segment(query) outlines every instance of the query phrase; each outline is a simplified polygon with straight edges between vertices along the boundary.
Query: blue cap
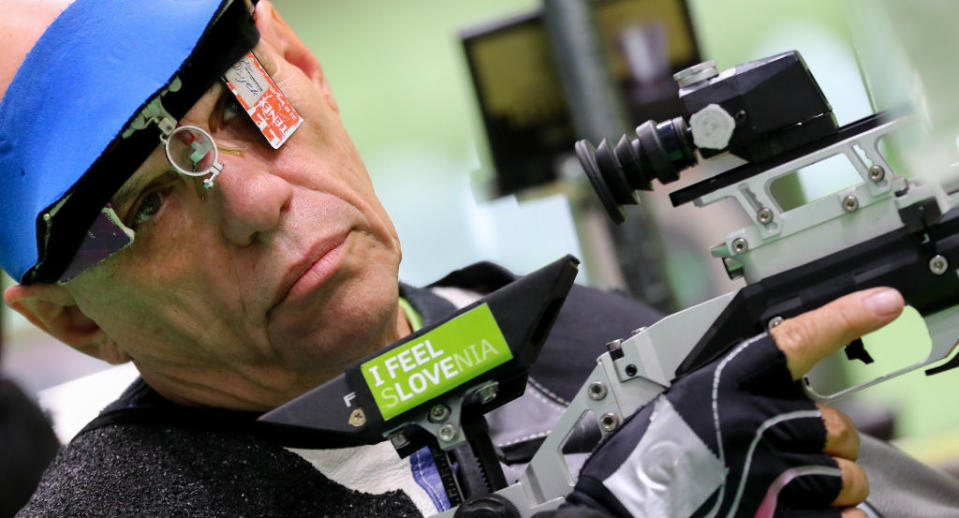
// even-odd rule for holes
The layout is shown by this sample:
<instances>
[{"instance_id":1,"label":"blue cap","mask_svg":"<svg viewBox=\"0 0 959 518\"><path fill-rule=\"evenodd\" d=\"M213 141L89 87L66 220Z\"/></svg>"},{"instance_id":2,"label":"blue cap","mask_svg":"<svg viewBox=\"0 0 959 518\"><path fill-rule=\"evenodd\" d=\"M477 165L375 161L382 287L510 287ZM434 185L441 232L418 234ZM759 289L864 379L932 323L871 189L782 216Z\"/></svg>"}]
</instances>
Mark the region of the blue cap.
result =
<instances>
[{"instance_id":1,"label":"blue cap","mask_svg":"<svg viewBox=\"0 0 959 518\"><path fill-rule=\"evenodd\" d=\"M159 141L153 140L149 149L121 171L112 171L110 180L93 182L104 191L94 195L77 187L83 177L119 143L122 130L152 97L159 95L175 76L182 76L196 48L232 0L153 0L146 2L123 0L77 0L52 23L23 61L0 104L0 266L19 281L47 280L33 272L48 259L50 244L66 231L51 231L50 220L66 203L80 208L61 218L60 229L74 226L67 241L77 244L109 198L143 161ZM77 248L73 246L55 248L58 255L71 255ZM200 96L196 95L181 112L173 116L180 117ZM62 268L71 257L59 257L55 262ZM210 84L221 74L216 70ZM81 195L90 202L75 199Z\"/></svg>"}]
</instances>

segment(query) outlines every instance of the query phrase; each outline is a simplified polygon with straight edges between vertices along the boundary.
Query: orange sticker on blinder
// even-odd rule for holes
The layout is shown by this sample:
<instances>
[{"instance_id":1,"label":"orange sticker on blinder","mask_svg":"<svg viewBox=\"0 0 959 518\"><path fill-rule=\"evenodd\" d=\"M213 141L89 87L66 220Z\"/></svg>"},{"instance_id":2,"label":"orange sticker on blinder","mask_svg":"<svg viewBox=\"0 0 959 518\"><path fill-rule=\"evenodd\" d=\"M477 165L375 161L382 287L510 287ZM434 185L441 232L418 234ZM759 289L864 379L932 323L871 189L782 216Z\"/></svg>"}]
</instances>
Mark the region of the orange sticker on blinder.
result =
<instances>
[{"instance_id":1,"label":"orange sticker on blinder","mask_svg":"<svg viewBox=\"0 0 959 518\"><path fill-rule=\"evenodd\" d=\"M296 111L251 51L228 70L223 76L223 80L238 102L245 110L262 134L274 149L279 149L304 121Z\"/></svg>"}]
</instances>

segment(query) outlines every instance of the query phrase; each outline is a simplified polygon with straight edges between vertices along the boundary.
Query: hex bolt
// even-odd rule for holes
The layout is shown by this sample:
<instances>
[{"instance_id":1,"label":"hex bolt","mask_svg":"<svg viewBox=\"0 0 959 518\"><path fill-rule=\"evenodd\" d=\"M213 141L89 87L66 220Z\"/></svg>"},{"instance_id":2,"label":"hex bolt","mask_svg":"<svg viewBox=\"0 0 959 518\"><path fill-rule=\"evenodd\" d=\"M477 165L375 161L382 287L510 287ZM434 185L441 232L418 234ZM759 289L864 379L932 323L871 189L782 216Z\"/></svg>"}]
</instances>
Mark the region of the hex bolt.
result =
<instances>
[{"instance_id":1,"label":"hex bolt","mask_svg":"<svg viewBox=\"0 0 959 518\"><path fill-rule=\"evenodd\" d=\"M366 419L365 414L362 408L357 408L352 411L348 420L349 424L354 427L363 427L366 423Z\"/></svg>"},{"instance_id":2,"label":"hex bolt","mask_svg":"<svg viewBox=\"0 0 959 518\"><path fill-rule=\"evenodd\" d=\"M732 247L734 252L738 254L742 253L748 250L748 242L744 238L740 237L732 240Z\"/></svg>"},{"instance_id":3,"label":"hex bolt","mask_svg":"<svg viewBox=\"0 0 959 518\"><path fill-rule=\"evenodd\" d=\"M938 254L929 260L929 268L932 273L936 275L941 275L945 273L948 268L948 260L943 256Z\"/></svg>"},{"instance_id":4,"label":"hex bolt","mask_svg":"<svg viewBox=\"0 0 959 518\"><path fill-rule=\"evenodd\" d=\"M851 213L856 211L859 207L859 202L857 198L853 195L848 195L843 199L842 204L843 208L847 213Z\"/></svg>"},{"instance_id":5,"label":"hex bolt","mask_svg":"<svg viewBox=\"0 0 959 518\"><path fill-rule=\"evenodd\" d=\"M607 390L605 386L602 382L596 381L590 384L587 391L590 398L594 400L602 400L607 394Z\"/></svg>"},{"instance_id":6,"label":"hex bolt","mask_svg":"<svg viewBox=\"0 0 959 518\"><path fill-rule=\"evenodd\" d=\"M726 149L735 131L736 121L722 106L712 103L689 116L689 127L693 138L693 142L696 147L710 149Z\"/></svg>"},{"instance_id":7,"label":"hex bolt","mask_svg":"<svg viewBox=\"0 0 959 518\"><path fill-rule=\"evenodd\" d=\"M441 426L438 432L440 439L446 442L450 442L454 440L457 434L457 428L452 424L446 424Z\"/></svg>"},{"instance_id":8,"label":"hex bolt","mask_svg":"<svg viewBox=\"0 0 959 518\"><path fill-rule=\"evenodd\" d=\"M767 207L762 207L757 213L757 218L760 223L766 225L772 222L774 217L772 210Z\"/></svg>"},{"instance_id":9,"label":"hex bolt","mask_svg":"<svg viewBox=\"0 0 959 518\"><path fill-rule=\"evenodd\" d=\"M446 421L449 416L451 412L449 408L445 405L441 404L438 404L433 406L430 410L428 417L429 422L438 423Z\"/></svg>"},{"instance_id":10,"label":"hex bolt","mask_svg":"<svg viewBox=\"0 0 959 518\"><path fill-rule=\"evenodd\" d=\"M392 444L395 449L399 449L404 447L409 444L409 440L406 435L403 431L398 431L390 436L390 440Z\"/></svg>"},{"instance_id":11,"label":"hex bolt","mask_svg":"<svg viewBox=\"0 0 959 518\"><path fill-rule=\"evenodd\" d=\"M617 415L611 412L602 415L599 420L601 429L606 432L610 432L616 429L619 425L619 419Z\"/></svg>"},{"instance_id":12,"label":"hex bolt","mask_svg":"<svg viewBox=\"0 0 959 518\"><path fill-rule=\"evenodd\" d=\"M872 181L877 183L883 181L885 174L884 168L877 164L873 164L869 169L869 177Z\"/></svg>"},{"instance_id":13,"label":"hex bolt","mask_svg":"<svg viewBox=\"0 0 959 518\"><path fill-rule=\"evenodd\" d=\"M774 316L769 320L768 325L768 329L771 330L776 327L783 323L784 319L782 316Z\"/></svg>"}]
</instances>

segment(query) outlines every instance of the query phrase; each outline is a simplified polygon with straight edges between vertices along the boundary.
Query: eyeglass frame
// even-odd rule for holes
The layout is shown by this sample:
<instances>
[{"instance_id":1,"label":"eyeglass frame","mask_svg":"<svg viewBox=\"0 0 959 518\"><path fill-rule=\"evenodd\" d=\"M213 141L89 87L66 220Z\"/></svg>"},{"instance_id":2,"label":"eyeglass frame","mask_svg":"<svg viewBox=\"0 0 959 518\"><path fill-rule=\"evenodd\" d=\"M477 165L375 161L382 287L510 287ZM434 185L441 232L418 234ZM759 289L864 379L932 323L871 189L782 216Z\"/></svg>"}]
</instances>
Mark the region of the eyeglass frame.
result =
<instances>
[{"instance_id":1,"label":"eyeglass frame","mask_svg":"<svg viewBox=\"0 0 959 518\"><path fill-rule=\"evenodd\" d=\"M203 180L203 187L208 190L214 188L214 180L223 170L225 166L219 159L219 151L215 140L210 133L203 129L192 125L179 126L178 121L166 111L161 102L162 96L167 90L175 91L180 88L179 78L173 78L169 87L154 98L128 125L121 134L122 138L127 138L135 132L155 124L159 132L160 144L164 146L167 160L177 173L194 178L207 176ZM83 241L70 263L57 281L57 284L65 284L84 271L133 243L136 233L123 222L109 201L102 209L87 232L88 238ZM212 143L211 149L214 154L212 166L203 171L188 171L179 166L173 158L169 148L170 139L177 131L188 130L198 132Z\"/></svg>"},{"instance_id":2,"label":"eyeglass frame","mask_svg":"<svg viewBox=\"0 0 959 518\"><path fill-rule=\"evenodd\" d=\"M161 132L160 141L164 146L167 159L171 166L179 173L187 176L203 178L203 187L208 190L214 188L214 180L223 170L225 166L219 160L218 147L214 138L209 132L197 126L190 125L180 126L172 117L168 116L158 120L154 120ZM170 144L172 137L177 133L183 131L191 131L196 132L208 139L211 145L209 150L214 153L211 166L203 171L189 171L181 167L171 155Z\"/></svg>"}]
</instances>

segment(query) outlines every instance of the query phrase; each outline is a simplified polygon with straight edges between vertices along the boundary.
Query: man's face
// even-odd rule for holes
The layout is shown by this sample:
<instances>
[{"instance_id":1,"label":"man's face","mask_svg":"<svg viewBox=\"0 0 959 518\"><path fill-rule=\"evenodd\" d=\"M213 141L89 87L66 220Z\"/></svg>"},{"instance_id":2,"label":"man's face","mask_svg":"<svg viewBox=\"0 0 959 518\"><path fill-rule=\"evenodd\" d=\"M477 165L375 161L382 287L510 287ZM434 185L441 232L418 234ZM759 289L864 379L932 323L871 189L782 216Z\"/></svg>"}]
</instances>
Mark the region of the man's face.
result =
<instances>
[{"instance_id":1,"label":"man's face","mask_svg":"<svg viewBox=\"0 0 959 518\"><path fill-rule=\"evenodd\" d=\"M398 338L397 279L400 249L396 232L374 193L369 177L337 114L335 105L319 73L287 60L282 41L275 43L268 29L254 51L305 122L280 150L273 150L242 111L236 109L230 93L218 83L179 122L208 129L219 146L224 169L202 200L194 179L174 174L160 147L114 197L113 204L121 218L137 233L133 244L65 285L81 310L131 357L147 381L167 396L194 403L241 408L267 408L283 402L341 372L351 362Z\"/></svg>"}]
</instances>

